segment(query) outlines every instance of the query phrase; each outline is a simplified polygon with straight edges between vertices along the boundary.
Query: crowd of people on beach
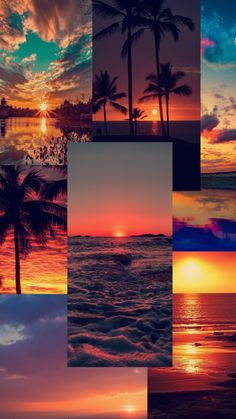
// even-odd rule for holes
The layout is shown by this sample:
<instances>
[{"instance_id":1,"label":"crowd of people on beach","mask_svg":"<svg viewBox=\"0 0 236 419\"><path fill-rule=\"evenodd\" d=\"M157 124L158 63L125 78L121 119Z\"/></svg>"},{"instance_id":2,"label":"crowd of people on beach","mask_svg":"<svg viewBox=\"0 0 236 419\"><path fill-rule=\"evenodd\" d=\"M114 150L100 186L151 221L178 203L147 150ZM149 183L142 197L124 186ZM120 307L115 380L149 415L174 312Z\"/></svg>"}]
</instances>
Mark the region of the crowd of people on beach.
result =
<instances>
[{"instance_id":1,"label":"crowd of people on beach","mask_svg":"<svg viewBox=\"0 0 236 419\"><path fill-rule=\"evenodd\" d=\"M57 137L52 137L50 141L46 144L40 146L32 151L28 151L24 158L24 163L31 166L34 165L42 165L46 166L53 165L67 165L67 146L68 142L88 142L92 140L89 135L85 133L80 135L76 132L72 132L68 135L64 135Z\"/></svg>"}]
</instances>

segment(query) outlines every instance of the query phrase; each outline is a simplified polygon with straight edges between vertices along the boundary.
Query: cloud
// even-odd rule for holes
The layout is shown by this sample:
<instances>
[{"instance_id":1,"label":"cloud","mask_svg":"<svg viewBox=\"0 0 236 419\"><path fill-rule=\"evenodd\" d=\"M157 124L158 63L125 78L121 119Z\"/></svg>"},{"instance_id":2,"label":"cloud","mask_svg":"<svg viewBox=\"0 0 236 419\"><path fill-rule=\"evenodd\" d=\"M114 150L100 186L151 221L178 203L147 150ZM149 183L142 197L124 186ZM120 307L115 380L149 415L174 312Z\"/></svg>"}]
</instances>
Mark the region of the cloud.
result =
<instances>
[{"instance_id":1,"label":"cloud","mask_svg":"<svg viewBox=\"0 0 236 419\"><path fill-rule=\"evenodd\" d=\"M194 219L178 219L174 218L173 249L176 251L200 251L198 250L207 251L232 251L236 250L236 221L222 218L210 218L205 225L194 225Z\"/></svg>"},{"instance_id":2,"label":"cloud","mask_svg":"<svg viewBox=\"0 0 236 419\"><path fill-rule=\"evenodd\" d=\"M22 63L31 63L35 61L36 61L37 57L38 56L34 53L31 54L31 55L22 59Z\"/></svg>"},{"instance_id":3,"label":"cloud","mask_svg":"<svg viewBox=\"0 0 236 419\"><path fill-rule=\"evenodd\" d=\"M212 138L212 142L215 143L223 143L232 142L236 140L236 129L226 129L222 130L216 131L214 137Z\"/></svg>"},{"instance_id":4,"label":"cloud","mask_svg":"<svg viewBox=\"0 0 236 419\"><path fill-rule=\"evenodd\" d=\"M130 368L114 369L99 368L81 369L67 367L66 343L67 337L67 300L66 296L52 295L36 296L16 296L12 295L0 301L0 326L4 324L11 328L24 327L24 332L30 337L26 340L18 340L7 346L0 346L0 393L1 417L38 417L37 412L43 412L47 416L46 407L51 405L57 413L53 417L64 417L75 409L78 417L80 417L81 403L88 414L93 411L90 404L91 398L96 401L96 397L103 397L104 401L111 400L121 394L126 398L139 397L141 391L146 391L146 369L140 369L139 375ZM29 416L22 414L26 412L30 412ZM100 403L100 408L102 412L103 404ZM7 334L5 329L4 333L5 339Z\"/></svg>"},{"instance_id":5,"label":"cloud","mask_svg":"<svg viewBox=\"0 0 236 419\"><path fill-rule=\"evenodd\" d=\"M0 7L0 47L3 51L0 57L0 94L19 102L30 102L32 106L37 106L37 97L43 96L48 98L53 97L55 106L60 104L62 100L67 99L75 100L82 92L87 96L91 96L90 83L92 76L91 71L92 49L92 9L90 0L22 0L19 6L18 0L2 0ZM54 60L49 65L48 70L35 72L33 64L37 62L36 52L22 59L20 64L15 63L14 51L18 48L21 43L27 41L27 35L29 31L37 34L43 41L57 43L59 48Z\"/></svg>"},{"instance_id":6,"label":"cloud","mask_svg":"<svg viewBox=\"0 0 236 419\"><path fill-rule=\"evenodd\" d=\"M208 130L206 131L211 131L216 127L217 127L220 122L216 114L212 113L208 113L204 115L203 115L201 119L201 130L203 131Z\"/></svg>"},{"instance_id":7,"label":"cloud","mask_svg":"<svg viewBox=\"0 0 236 419\"><path fill-rule=\"evenodd\" d=\"M45 0L29 0L27 6L27 8L29 15L25 21L25 27L30 30L39 34L42 39L48 42L53 41L57 42L62 47L66 47L76 39L77 39L85 33L89 33L91 28L91 8L89 0L55 0L51 1Z\"/></svg>"},{"instance_id":8,"label":"cloud","mask_svg":"<svg viewBox=\"0 0 236 419\"><path fill-rule=\"evenodd\" d=\"M210 40L211 39L206 38L202 38L201 41L201 55L204 55L206 49L209 47L215 46L215 42Z\"/></svg>"},{"instance_id":9,"label":"cloud","mask_svg":"<svg viewBox=\"0 0 236 419\"><path fill-rule=\"evenodd\" d=\"M214 68L225 67L232 68L236 66L236 47L235 43L236 25L234 24L230 26L219 14L215 13L210 16L206 16L203 12L201 20L201 27L202 37L201 46L202 58L206 64Z\"/></svg>"}]
</instances>

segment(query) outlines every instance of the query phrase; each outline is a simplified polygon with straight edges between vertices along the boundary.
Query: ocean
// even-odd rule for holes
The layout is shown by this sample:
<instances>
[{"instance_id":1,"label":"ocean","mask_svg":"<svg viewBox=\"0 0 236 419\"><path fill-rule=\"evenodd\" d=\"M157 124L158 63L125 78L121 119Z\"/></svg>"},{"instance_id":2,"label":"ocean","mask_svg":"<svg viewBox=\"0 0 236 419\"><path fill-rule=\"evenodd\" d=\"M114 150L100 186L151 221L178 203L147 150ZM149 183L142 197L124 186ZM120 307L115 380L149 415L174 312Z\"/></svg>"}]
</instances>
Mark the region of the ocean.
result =
<instances>
[{"instance_id":1,"label":"ocean","mask_svg":"<svg viewBox=\"0 0 236 419\"><path fill-rule=\"evenodd\" d=\"M174 325L173 342L173 368L164 370L160 369L151 369L149 377L149 392L158 392L195 391L221 388L218 383L227 380L229 374L235 373L236 359L236 294L173 294L173 321Z\"/></svg>"},{"instance_id":2,"label":"ocean","mask_svg":"<svg viewBox=\"0 0 236 419\"><path fill-rule=\"evenodd\" d=\"M236 294L174 294L173 298L174 304L174 311L173 316L174 326L174 330L179 331L194 329L203 331L208 330L222 330L227 331L236 330Z\"/></svg>"},{"instance_id":3,"label":"ocean","mask_svg":"<svg viewBox=\"0 0 236 419\"><path fill-rule=\"evenodd\" d=\"M191 143L199 144L200 140L200 121L172 121L170 124L170 133L173 138L181 139ZM161 135L161 127L159 121L142 121L138 123L138 135L146 136L155 135ZM112 121L108 123L108 135L129 135L129 128L128 121ZM93 135L97 135L98 130L101 130L102 135L104 135L104 123L99 121L93 121Z\"/></svg>"},{"instance_id":4,"label":"ocean","mask_svg":"<svg viewBox=\"0 0 236 419\"><path fill-rule=\"evenodd\" d=\"M147 237L127 237L121 238L99 237L75 237L69 239L69 261L68 338L69 366L166 366L171 364L171 331L172 315L171 256L172 242L170 238Z\"/></svg>"}]
</instances>

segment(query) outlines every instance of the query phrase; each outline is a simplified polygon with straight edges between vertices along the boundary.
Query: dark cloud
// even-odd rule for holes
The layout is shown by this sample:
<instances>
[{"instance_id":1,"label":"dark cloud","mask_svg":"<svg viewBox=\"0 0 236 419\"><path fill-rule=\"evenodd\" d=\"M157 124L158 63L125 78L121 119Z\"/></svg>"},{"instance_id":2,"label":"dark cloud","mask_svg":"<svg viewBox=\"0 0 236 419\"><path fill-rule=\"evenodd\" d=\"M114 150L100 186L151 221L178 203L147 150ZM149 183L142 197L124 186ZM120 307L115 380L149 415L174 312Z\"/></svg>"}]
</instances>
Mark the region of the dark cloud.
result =
<instances>
[{"instance_id":1,"label":"dark cloud","mask_svg":"<svg viewBox=\"0 0 236 419\"><path fill-rule=\"evenodd\" d=\"M216 127L217 127L220 122L216 114L212 113L206 113L208 114L204 114L201 119L201 130L203 131L208 130L206 131L211 131Z\"/></svg>"},{"instance_id":2,"label":"dark cloud","mask_svg":"<svg viewBox=\"0 0 236 419\"><path fill-rule=\"evenodd\" d=\"M214 218L210 218L207 224L202 226L194 225L194 220L178 219L175 218L173 228L173 250L178 251L236 251L236 221L227 219Z\"/></svg>"},{"instance_id":3,"label":"dark cloud","mask_svg":"<svg viewBox=\"0 0 236 419\"><path fill-rule=\"evenodd\" d=\"M219 132L216 136L213 141L215 143L224 143L231 142L236 140L236 129L226 129L219 131Z\"/></svg>"}]
</instances>

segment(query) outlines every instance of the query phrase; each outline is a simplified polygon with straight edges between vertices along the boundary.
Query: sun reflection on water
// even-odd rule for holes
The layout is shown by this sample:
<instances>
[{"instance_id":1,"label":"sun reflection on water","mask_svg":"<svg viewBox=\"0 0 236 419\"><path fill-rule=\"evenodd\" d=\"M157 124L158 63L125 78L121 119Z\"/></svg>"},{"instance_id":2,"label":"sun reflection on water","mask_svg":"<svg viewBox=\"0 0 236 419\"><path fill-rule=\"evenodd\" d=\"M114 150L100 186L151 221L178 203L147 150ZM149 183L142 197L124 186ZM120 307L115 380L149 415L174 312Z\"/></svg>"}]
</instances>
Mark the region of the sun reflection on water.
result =
<instances>
[{"instance_id":1,"label":"sun reflection on water","mask_svg":"<svg viewBox=\"0 0 236 419\"><path fill-rule=\"evenodd\" d=\"M45 117L44 116L41 120L40 130L42 134L46 134L47 132L47 122Z\"/></svg>"}]
</instances>

